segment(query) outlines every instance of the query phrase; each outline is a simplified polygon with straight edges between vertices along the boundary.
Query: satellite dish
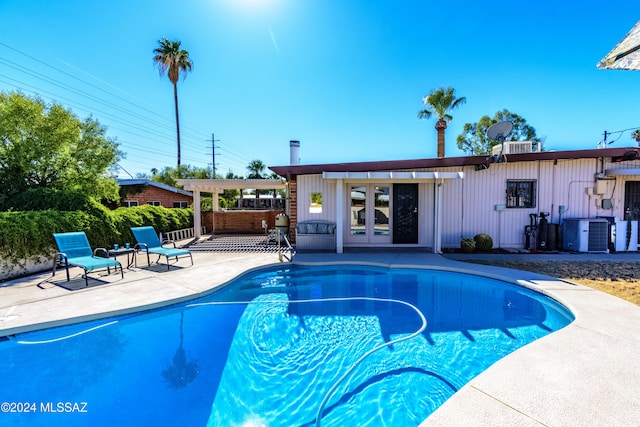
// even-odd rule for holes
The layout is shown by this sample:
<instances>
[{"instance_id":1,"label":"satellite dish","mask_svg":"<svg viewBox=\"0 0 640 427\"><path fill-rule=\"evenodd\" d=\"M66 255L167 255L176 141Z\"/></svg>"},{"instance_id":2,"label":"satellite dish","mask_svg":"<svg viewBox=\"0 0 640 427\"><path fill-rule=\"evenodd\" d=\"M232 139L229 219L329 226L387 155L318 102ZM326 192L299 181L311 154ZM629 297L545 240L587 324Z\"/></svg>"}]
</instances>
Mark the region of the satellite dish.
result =
<instances>
[{"instance_id":1,"label":"satellite dish","mask_svg":"<svg viewBox=\"0 0 640 427\"><path fill-rule=\"evenodd\" d=\"M501 149L499 155L494 156L493 162L498 163L503 160L504 142L506 138L512 130L513 124L509 121L502 121L504 122L499 122L492 125L487 129L486 134L489 139L497 141L501 144Z\"/></svg>"},{"instance_id":2,"label":"satellite dish","mask_svg":"<svg viewBox=\"0 0 640 427\"><path fill-rule=\"evenodd\" d=\"M504 122L499 122L492 125L487 129L486 134L489 139L499 141L497 142L503 143L505 139L513 129L513 124L509 121L502 121Z\"/></svg>"}]
</instances>

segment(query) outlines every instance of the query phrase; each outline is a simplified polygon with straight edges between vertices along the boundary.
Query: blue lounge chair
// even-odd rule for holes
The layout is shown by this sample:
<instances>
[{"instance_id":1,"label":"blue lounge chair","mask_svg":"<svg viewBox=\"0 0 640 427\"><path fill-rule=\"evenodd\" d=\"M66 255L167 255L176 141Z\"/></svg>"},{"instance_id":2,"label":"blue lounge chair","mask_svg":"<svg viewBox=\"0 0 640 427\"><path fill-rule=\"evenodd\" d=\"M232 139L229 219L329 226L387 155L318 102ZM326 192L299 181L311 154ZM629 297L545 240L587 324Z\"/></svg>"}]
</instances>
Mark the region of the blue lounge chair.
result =
<instances>
[{"instance_id":1,"label":"blue lounge chair","mask_svg":"<svg viewBox=\"0 0 640 427\"><path fill-rule=\"evenodd\" d=\"M64 264L68 282L70 279L69 270L69 266L81 267L84 271L84 277L88 287L88 272L96 270L106 269L109 274L111 267L120 268L122 278L124 278L122 266L119 261L108 258L108 251L103 248L97 248L92 252L89 242L84 232L70 232L66 233L54 233L53 236L59 252L57 252L54 258L53 271L53 276L55 276L56 268L59 263ZM97 255L102 252L102 256Z\"/></svg>"},{"instance_id":2,"label":"blue lounge chair","mask_svg":"<svg viewBox=\"0 0 640 427\"><path fill-rule=\"evenodd\" d=\"M191 259L191 265L193 265L193 260L191 252L185 249L180 249L175 246L175 242L168 240L161 242L154 228L150 226L146 226L142 227L132 227L131 230L137 242L134 248L140 251L146 252L148 263L150 265L149 253L158 254L158 262L162 256L165 256L167 261L167 268L170 269L169 258L175 257L177 263L178 258L189 256ZM165 247L164 244L172 244L174 247Z\"/></svg>"}]
</instances>

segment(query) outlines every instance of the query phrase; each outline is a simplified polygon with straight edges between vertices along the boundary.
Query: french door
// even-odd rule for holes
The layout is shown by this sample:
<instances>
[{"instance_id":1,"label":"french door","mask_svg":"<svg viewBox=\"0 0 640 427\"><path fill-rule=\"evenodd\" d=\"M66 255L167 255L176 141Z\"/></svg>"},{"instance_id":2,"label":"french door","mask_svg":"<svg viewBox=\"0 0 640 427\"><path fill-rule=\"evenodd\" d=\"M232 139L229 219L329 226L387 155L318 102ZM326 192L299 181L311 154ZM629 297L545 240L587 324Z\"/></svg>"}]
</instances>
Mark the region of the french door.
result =
<instances>
[{"instance_id":1,"label":"french door","mask_svg":"<svg viewBox=\"0 0 640 427\"><path fill-rule=\"evenodd\" d=\"M371 244L391 243L390 222L390 188L388 185L366 184L350 184L348 197L349 199L349 225L346 238L346 243Z\"/></svg>"}]
</instances>

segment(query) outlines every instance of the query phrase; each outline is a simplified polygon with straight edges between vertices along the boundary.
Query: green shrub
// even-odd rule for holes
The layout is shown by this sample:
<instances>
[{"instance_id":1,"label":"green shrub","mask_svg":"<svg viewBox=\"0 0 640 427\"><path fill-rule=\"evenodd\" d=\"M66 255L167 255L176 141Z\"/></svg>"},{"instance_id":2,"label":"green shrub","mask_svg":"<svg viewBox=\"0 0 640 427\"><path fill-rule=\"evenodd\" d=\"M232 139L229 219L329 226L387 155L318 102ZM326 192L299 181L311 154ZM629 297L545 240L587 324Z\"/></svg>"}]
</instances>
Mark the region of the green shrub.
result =
<instances>
[{"instance_id":1,"label":"green shrub","mask_svg":"<svg viewBox=\"0 0 640 427\"><path fill-rule=\"evenodd\" d=\"M151 225L159 232L164 232L193 227L193 208L183 209L156 207L148 205L129 208L120 208L112 212L91 199L85 206L84 210L65 211L61 210L45 210L0 212L0 269L12 264L16 265L24 259L34 259L53 256L56 250L53 233L77 231L85 231L92 248L100 247L109 248L115 243L135 242L129 227Z\"/></svg>"},{"instance_id":2,"label":"green shrub","mask_svg":"<svg viewBox=\"0 0 640 427\"><path fill-rule=\"evenodd\" d=\"M478 234L473 237L476 245L476 251L481 252L487 252L491 251L493 247L493 243L492 239L489 235L485 234Z\"/></svg>"},{"instance_id":3,"label":"green shrub","mask_svg":"<svg viewBox=\"0 0 640 427\"><path fill-rule=\"evenodd\" d=\"M82 192L70 190L71 191L42 187L40 188L31 188L19 194L7 201L4 207L5 210L22 211L37 211L46 210L69 211L84 211L92 205L91 197L86 195Z\"/></svg>"}]
</instances>

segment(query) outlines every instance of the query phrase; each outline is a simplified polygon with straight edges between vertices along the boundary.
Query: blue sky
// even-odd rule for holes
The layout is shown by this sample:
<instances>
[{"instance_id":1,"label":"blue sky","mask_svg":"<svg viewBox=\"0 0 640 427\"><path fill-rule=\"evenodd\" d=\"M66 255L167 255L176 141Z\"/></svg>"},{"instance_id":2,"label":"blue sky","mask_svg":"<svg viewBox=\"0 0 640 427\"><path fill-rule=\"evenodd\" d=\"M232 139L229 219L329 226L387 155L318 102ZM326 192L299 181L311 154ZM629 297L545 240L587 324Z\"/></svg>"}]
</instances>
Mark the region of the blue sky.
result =
<instances>
[{"instance_id":1,"label":"blue sky","mask_svg":"<svg viewBox=\"0 0 640 427\"><path fill-rule=\"evenodd\" d=\"M0 0L0 91L17 90L63 104L81 118L91 115L106 126L126 154L120 175L147 173L153 168L176 165L176 150L172 87L166 76L161 78L151 59L159 38L179 39L194 61L194 69L178 86L182 135L182 164L206 168L212 163L211 134L215 134L217 172L245 175L247 164L256 158L271 166L289 163L289 139L301 140L301 164L429 158L436 156L436 119L417 120L423 96L438 87L451 86L468 102L455 112L446 133L446 156L463 156L454 143L464 125L505 108L525 118L545 140L546 150L595 149L605 130L611 132L640 127L640 72L596 69L596 63L610 51L640 18L640 3L636 0L612 0L605 2L520 1L334 0L191 0L182 1ZM635 146L629 131L610 135L611 147Z\"/></svg>"}]
</instances>

